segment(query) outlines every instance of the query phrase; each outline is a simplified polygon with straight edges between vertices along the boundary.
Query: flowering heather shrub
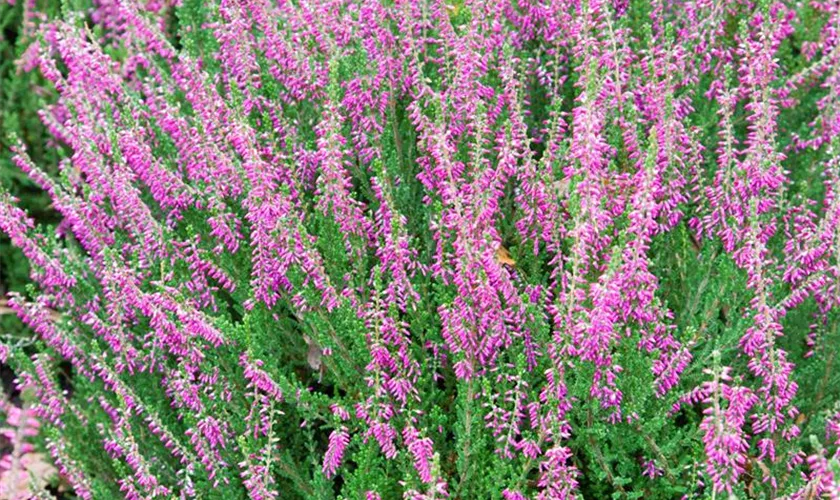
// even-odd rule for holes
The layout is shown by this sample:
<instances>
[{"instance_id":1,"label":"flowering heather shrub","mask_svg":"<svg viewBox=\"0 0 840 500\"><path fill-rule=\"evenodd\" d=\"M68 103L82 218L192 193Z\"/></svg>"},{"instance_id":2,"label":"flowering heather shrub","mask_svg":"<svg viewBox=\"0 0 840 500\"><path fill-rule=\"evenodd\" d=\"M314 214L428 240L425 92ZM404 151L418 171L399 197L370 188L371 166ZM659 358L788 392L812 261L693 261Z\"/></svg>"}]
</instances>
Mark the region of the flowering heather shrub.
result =
<instances>
[{"instance_id":1,"label":"flowering heather shrub","mask_svg":"<svg viewBox=\"0 0 840 500\"><path fill-rule=\"evenodd\" d=\"M39 75L40 117L51 137L43 143L10 134L10 157L49 197L61 223L36 225L7 190L0 194L0 228L30 261L32 285L25 293L9 293L7 306L37 335L36 345L0 350L34 400L30 407L41 427L31 441L50 456L79 499L143 498L550 499L583 498L840 498L840 403L837 377L840 307L840 8L837 2L556 0L485 1L371 0L66 1L58 16L44 15L32 0L23 9L29 45L17 63L21 75ZM33 162L32 148L48 148L52 155Z\"/></svg>"},{"instance_id":2,"label":"flowering heather shrub","mask_svg":"<svg viewBox=\"0 0 840 500\"><path fill-rule=\"evenodd\" d=\"M48 91L39 84L40 75L36 72L21 73L16 66L17 55L25 49L37 28L33 14L27 14L29 22L23 22L25 5L0 1L0 131L0 186L11 194L20 198L20 206L39 221L57 222L57 214L47 208L51 202L48 195L27 177L25 173L14 165L9 148L12 144L11 140L15 135L28 143L30 156L47 171L54 172L58 157L45 137L48 132L39 119L38 112L42 98ZM0 234L0 298L10 290L23 292L29 280L29 268L22 253L12 246L5 234ZM0 310L0 332L17 335L21 333L22 328L17 318ZM54 4L36 12L38 16L49 15L60 8Z\"/></svg>"}]
</instances>

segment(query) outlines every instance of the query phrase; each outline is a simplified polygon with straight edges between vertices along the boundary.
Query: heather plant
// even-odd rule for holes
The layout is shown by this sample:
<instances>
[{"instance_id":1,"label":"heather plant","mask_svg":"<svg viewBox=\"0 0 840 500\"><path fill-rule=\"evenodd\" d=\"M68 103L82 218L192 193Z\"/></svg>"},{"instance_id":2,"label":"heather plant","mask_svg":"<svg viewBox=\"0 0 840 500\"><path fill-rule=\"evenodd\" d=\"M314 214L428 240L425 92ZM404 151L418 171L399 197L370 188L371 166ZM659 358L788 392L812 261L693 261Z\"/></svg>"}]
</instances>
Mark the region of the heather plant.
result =
<instances>
[{"instance_id":1,"label":"heather plant","mask_svg":"<svg viewBox=\"0 0 840 500\"><path fill-rule=\"evenodd\" d=\"M5 122L7 153L16 170L48 196L55 216L32 219L23 193L4 180L0 192L0 229L30 264L30 285L7 294L6 301L35 339L0 347L37 426L26 446L50 454L62 484L82 499L140 498L553 499L590 498L840 498L840 405L837 370L840 306L840 6L836 2L556 0L485 1L279 0L66 0L60 7L24 2L13 82L39 99L11 109ZM20 406L6 405L11 427L26 430ZM38 126L21 122L37 110ZM39 497L56 491L38 483Z\"/></svg>"},{"instance_id":2,"label":"heather plant","mask_svg":"<svg viewBox=\"0 0 840 500\"><path fill-rule=\"evenodd\" d=\"M0 2L0 131L0 184L4 190L20 199L20 207L36 220L46 223L54 223L59 220L54 211L49 210L50 198L14 164L9 131L29 144L29 155L48 172L56 172L55 165L58 158L50 143L48 132L38 116L38 111L49 91L43 88L41 77L37 72L23 72L17 63L18 57L35 38L38 22L59 15L56 6L43 2L39 4L30 1L25 3ZM29 266L23 253L12 245L7 235L3 232L0 236L0 294L3 298L8 291L24 292L29 279ZM7 342L27 342L31 339L23 330L21 323L4 307L5 301L0 298L0 330L6 337Z\"/></svg>"}]
</instances>

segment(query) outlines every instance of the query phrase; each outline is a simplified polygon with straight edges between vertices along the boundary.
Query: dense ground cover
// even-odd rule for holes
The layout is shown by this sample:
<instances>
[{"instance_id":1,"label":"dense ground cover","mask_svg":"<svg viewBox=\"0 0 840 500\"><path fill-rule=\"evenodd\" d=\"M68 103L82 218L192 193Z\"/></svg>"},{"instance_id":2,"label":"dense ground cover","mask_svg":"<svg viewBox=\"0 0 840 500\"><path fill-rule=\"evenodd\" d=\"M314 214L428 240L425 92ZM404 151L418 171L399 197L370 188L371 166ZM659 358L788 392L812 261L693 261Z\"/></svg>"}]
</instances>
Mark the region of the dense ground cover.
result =
<instances>
[{"instance_id":1,"label":"dense ground cover","mask_svg":"<svg viewBox=\"0 0 840 500\"><path fill-rule=\"evenodd\" d=\"M508 2L411 0L29 1L0 5L3 150L0 154L0 218L3 307L0 358L17 380L6 390L6 455L0 469L22 495L110 498L476 498L840 498L840 413L836 354L840 337L840 6L835 2L521 0ZM58 472L50 482L26 481L32 457L50 457Z\"/></svg>"}]
</instances>

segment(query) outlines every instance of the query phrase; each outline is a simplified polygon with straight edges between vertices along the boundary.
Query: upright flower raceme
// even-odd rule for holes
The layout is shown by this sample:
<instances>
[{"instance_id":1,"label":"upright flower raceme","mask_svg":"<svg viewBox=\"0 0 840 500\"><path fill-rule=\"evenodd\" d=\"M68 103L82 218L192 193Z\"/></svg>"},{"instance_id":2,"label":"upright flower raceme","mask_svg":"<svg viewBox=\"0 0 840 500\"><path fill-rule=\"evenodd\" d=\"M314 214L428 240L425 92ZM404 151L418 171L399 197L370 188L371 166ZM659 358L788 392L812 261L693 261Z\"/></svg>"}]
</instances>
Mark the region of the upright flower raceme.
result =
<instances>
[{"instance_id":1,"label":"upright flower raceme","mask_svg":"<svg viewBox=\"0 0 840 500\"><path fill-rule=\"evenodd\" d=\"M704 402L708 405L704 410L704 418L700 428L704 431L703 439L707 456L706 469L713 482L713 487L716 492L726 491L731 494L740 474L744 473L747 460L748 442L743 430L748 413L758 400L755 394L746 387L731 386L730 368L723 367L707 371L714 378L705 384L702 389L705 395Z\"/></svg>"}]
</instances>

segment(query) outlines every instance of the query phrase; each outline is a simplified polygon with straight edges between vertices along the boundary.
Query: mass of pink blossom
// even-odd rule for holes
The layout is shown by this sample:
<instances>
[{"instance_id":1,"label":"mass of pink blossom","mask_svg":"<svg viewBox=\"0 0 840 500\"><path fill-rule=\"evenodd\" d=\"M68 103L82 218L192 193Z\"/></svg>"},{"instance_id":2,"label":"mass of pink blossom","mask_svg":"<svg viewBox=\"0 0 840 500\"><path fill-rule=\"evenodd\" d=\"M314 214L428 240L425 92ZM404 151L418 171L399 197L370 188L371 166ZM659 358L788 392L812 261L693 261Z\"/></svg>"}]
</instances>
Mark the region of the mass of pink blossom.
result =
<instances>
[{"instance_id":1,"label":"mass of pink blossom","mask_svg":"<svg viewBox=\"0 0 840 500\"><path fill-rule=\"evenodd\" d=\"M9 158L50 200L58 224L45 224L21 208L21 199L0 186L0 229L30 262L32 287L3 299L35 339L32 346L0 349L29 400L19 407L8 403L7 436L15 449L0 461L0 478L37 442L78 498L330 498L484 498L484 491L506 500L593 498L840 498L840 398L832 371L840 322L840 5L836 1L730 0L463 0L273 0L161 1L93 0L86 10L65 6L57 17L31 0L23 10L26 37L15 71L37 75L41 121L58 159L53 165L34 160L32 137L14 136ZM61 361L72 368L71 390L55 373Z\"/></svg>"}]
</instances>

